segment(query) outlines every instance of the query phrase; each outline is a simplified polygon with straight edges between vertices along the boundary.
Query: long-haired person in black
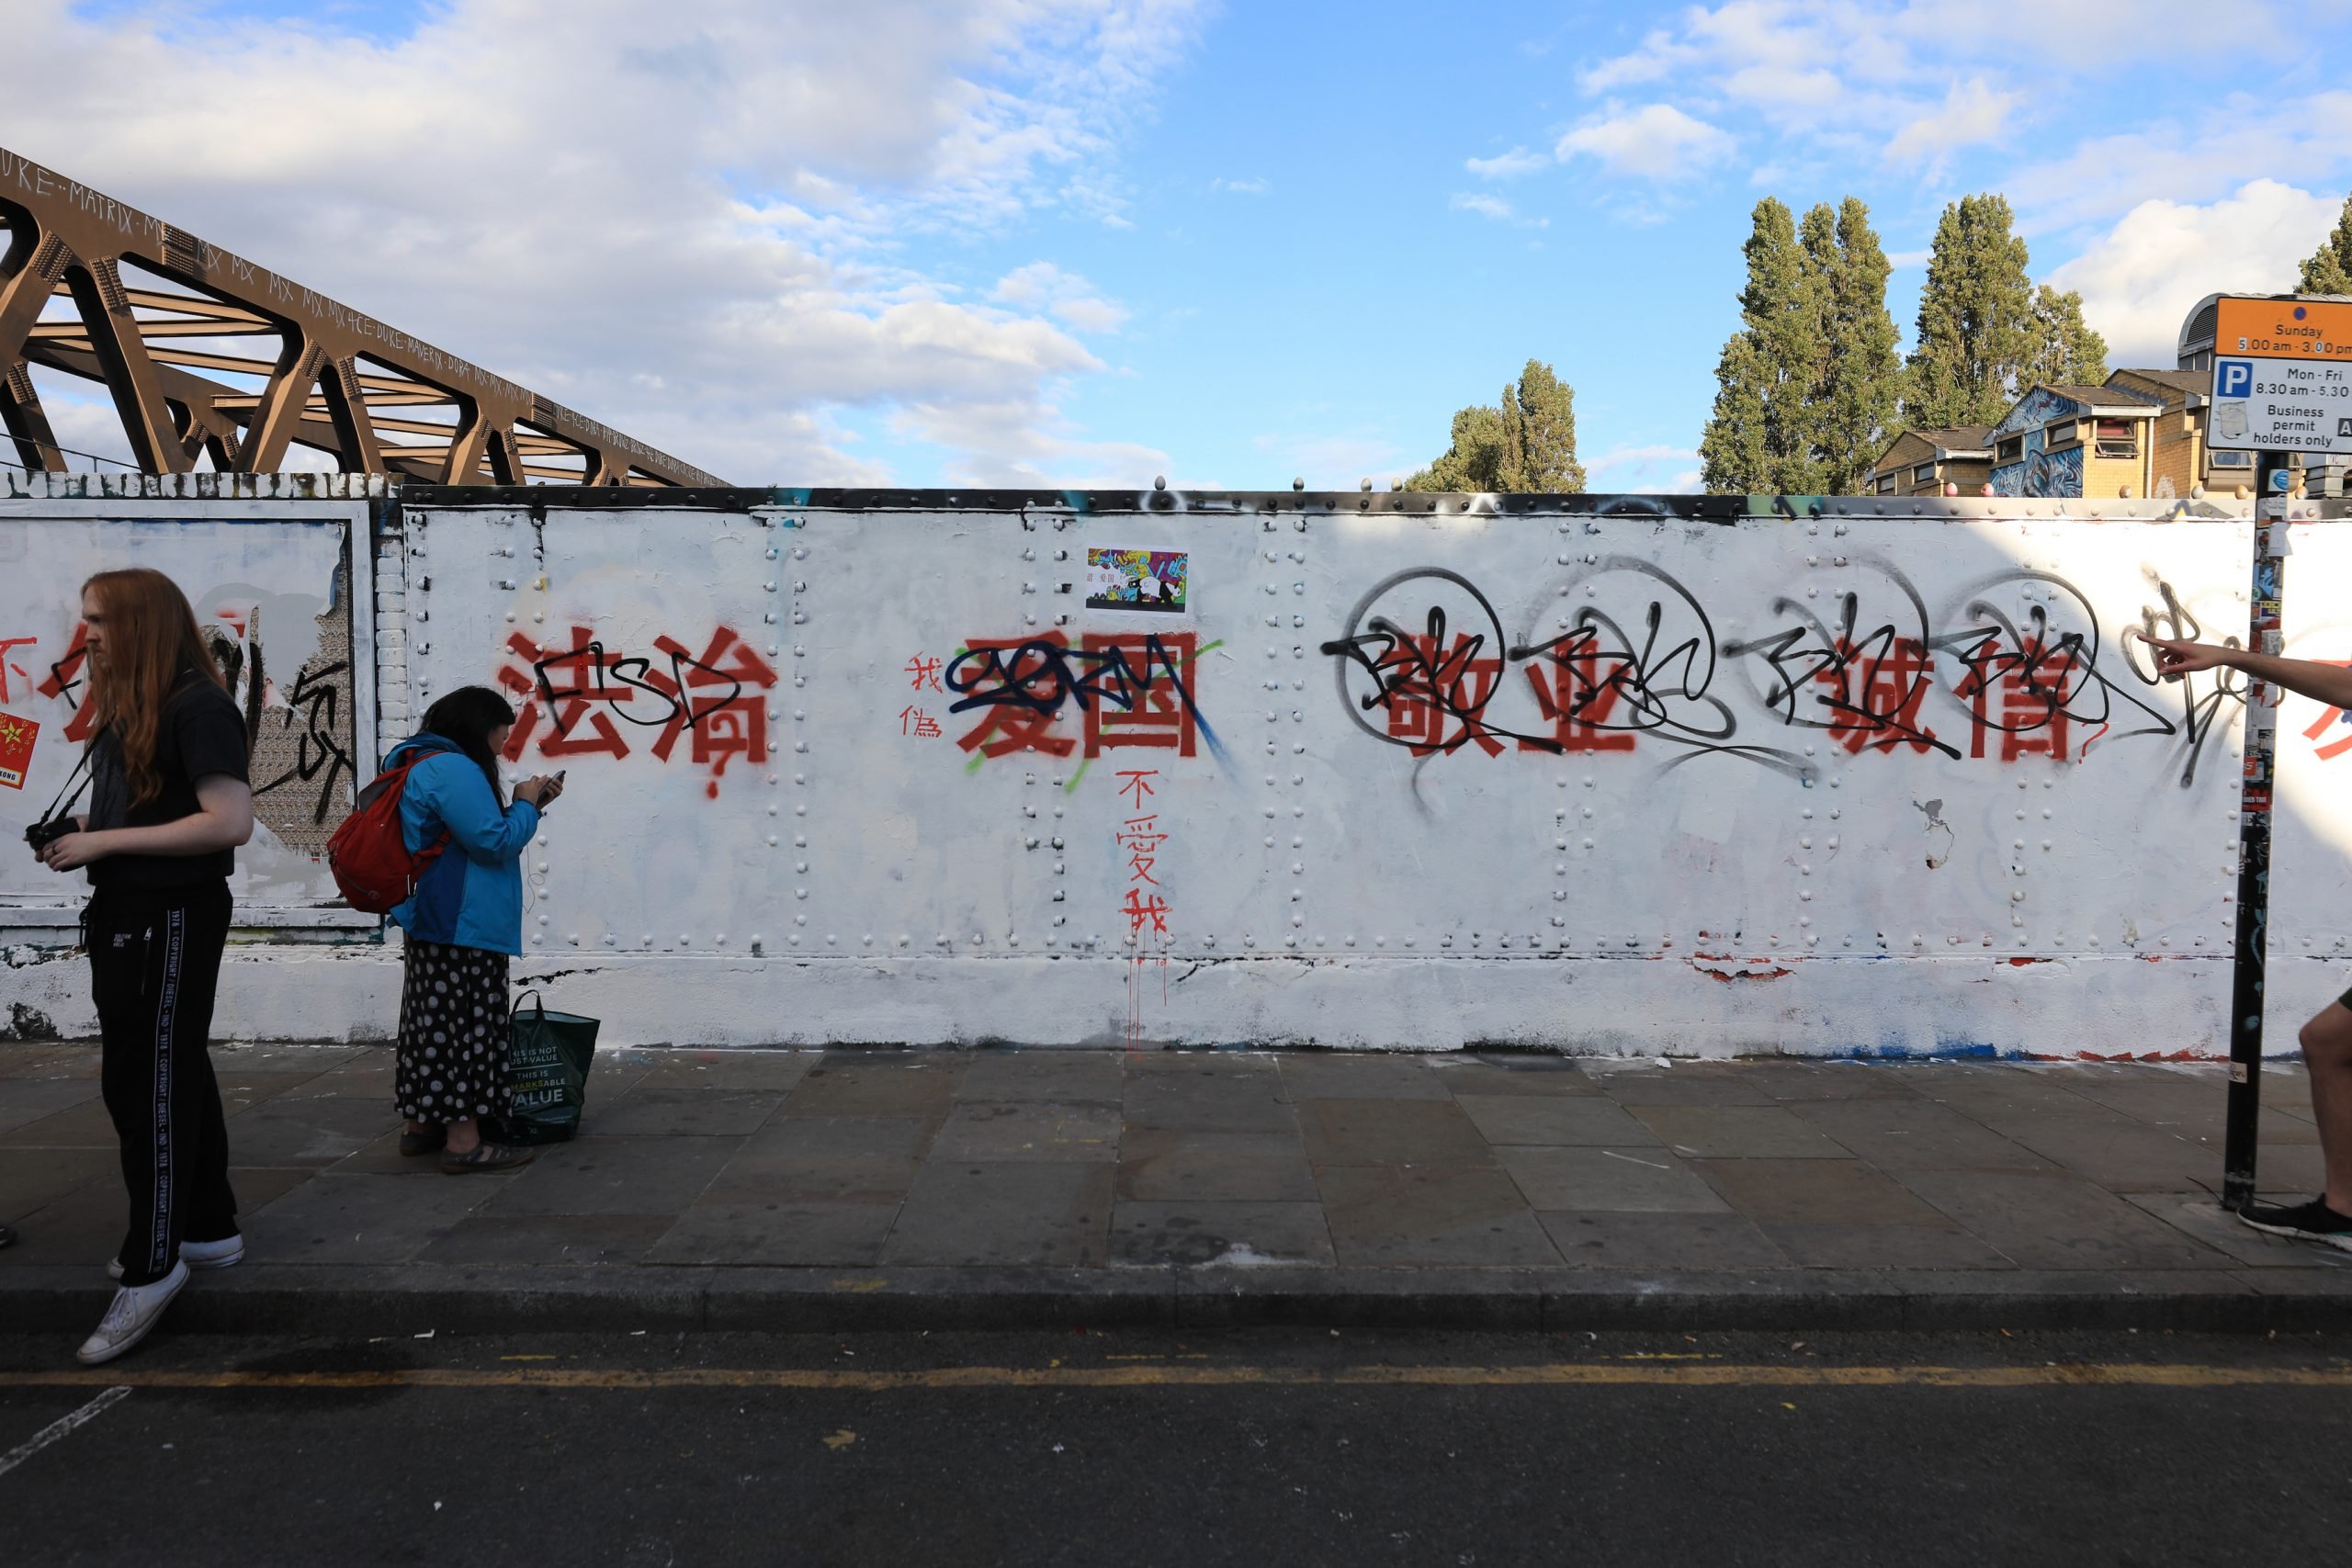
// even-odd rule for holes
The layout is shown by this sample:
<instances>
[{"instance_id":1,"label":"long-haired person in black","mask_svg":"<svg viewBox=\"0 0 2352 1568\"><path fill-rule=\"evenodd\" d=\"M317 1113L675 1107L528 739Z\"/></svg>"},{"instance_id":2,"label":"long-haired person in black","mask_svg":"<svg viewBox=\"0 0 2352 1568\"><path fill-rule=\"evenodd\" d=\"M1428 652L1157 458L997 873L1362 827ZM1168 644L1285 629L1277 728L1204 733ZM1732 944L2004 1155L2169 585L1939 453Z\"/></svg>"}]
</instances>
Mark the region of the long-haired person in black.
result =
<instances>
[{"instance_id":1,"label":"long-haired person in black","mask_svg":"<svg viewBox=\"0 0 2352 1568\"><path fill-rule=\"evenodd\" d=\"M396 1105L405 1123L400 1145L402 1155L439 1154L442 1171L457 1175L527 1164L533 1151L484 1140L479 1122L508 1111L509 962L521 952L521 857L536 832L541 810L561 792L560 777L526 777L505 801L496 762L510 736L515 715L499 693L472 685L447 694L428 708L421 732L395 748L385 762L388 770L413 763L402 790L401 818L405 848L413 854L445 846L419 875L412 897L390 912L406 933L396 1082Z\"/></svg>"},{"instance_id":2,"label":"long-haired person in black","mask_svg":"<svg viewBox=\"0 0 2352 1568\"><path fill-rule=\"evenodd\" d=\"M231 919L233 853L253 833L247 732L185 596L166 576L146 568L93 575L83 587L84 647L94 730L89 749L93 799L76 829L40 847L39 859L58 873L85 870L93 891L84 923L102 1041L102 1094L118 1134L130 1205L130 1229L113 1265L121 1288L77 1356L91 1365L115 1359L142 1339L188 1279L190 1267L225 1267L242 1258L222 1107L207 1050L218 976Z\"/></svg>"}]
</instances>

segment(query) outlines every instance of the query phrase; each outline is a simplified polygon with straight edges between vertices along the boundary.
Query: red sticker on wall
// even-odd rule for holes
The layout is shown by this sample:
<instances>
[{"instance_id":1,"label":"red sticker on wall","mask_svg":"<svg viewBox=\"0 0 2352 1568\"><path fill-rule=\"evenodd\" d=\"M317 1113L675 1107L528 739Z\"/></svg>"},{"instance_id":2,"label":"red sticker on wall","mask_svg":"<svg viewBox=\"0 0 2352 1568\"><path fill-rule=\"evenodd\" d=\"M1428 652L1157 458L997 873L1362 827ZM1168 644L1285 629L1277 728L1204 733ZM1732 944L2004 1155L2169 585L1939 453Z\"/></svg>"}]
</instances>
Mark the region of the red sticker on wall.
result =
<instances>
[{"instance_id":1,"label":"red sticker on wall","mask_svg":"<svg viewBox=\"0 0 2352 1568\"><path fill-rule=\"evenodd\" d=\"M29 771L40 724L34 720L0 712L0 784L14 789L22 789Z\"/></svg>"}]
</instances>

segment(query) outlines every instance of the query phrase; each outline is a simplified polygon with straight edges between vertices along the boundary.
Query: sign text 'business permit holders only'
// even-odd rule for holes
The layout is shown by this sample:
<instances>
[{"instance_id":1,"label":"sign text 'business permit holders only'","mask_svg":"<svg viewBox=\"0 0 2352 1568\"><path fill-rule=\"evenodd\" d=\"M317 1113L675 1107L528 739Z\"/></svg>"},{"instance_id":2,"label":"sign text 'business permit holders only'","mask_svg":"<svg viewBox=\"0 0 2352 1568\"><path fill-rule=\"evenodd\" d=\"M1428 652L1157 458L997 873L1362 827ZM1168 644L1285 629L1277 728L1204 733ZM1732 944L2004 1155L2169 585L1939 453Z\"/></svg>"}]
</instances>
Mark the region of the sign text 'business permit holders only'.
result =
<instances>
[{"instance_id":1,"label":"sign text 'business permit holders only'","mask_svg":"<svg viewBox=\"0 0 2352 1568\"><path fill-rule=\"evenodd\" d=\"M2352 302L2286 299L2225 297L2217 301L2210 445L2215 449L2352 455Z\"/></svg>"}]
</instances>

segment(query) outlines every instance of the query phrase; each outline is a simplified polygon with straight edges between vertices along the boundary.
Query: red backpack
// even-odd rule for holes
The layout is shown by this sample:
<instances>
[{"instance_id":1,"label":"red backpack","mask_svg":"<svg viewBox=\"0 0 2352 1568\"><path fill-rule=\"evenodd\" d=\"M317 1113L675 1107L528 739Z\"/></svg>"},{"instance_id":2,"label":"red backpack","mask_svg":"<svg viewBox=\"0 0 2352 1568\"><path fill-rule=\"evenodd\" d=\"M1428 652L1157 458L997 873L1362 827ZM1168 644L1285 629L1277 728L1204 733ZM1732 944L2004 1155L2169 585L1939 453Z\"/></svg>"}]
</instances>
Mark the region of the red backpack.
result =
<instances>
[{"instance_id":1,"label":"red backpack","mask_svg":"<svg viewBox=\"0 0 2352 1568\"><path fill-rule=\"evenodd\" d=\"M424 873L449 844L449 835L445 831L437 841L416 854L406 851L400 809L409 772L426 757L422 756L381 773L358 795L352 811L331 835L326 847L327 861L338 888L353 909L383 915L412 897Z\"/></svg>"}]
</instances>

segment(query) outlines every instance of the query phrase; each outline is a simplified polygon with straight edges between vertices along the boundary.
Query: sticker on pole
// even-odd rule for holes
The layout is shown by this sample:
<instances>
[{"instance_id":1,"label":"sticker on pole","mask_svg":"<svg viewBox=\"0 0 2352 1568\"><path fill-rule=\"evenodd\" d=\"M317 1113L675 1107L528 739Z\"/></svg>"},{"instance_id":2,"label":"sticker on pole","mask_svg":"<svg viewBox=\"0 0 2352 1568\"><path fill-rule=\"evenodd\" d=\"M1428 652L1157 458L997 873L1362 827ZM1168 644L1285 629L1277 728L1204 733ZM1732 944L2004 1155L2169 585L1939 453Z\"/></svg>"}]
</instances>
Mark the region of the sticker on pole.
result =
<instances>
[{"instance_id":1,"label":"sticker on pole","mask_svg":"<svg viewBox=\"0 0 2352 1568\"><path fill-rule=\"evenodd\" d=\"M40 728L35 720L0 713L0 785L14 789L22 789L29 772L36 740Z\"/></svg>"},{"instance_id":2,"label":"sticker on pole","mask_svg":"<svg viewBox=\"0 0 2352 1568\"><path fill-rule=\"evenodd\" d=\"M2222 450L2352 454L2352 304L2287 299L2225 298L2216 307L2210 446Z\"/></svg>"},{"instance_id":3,"label":"sticker on pole","mask_svg":"<svg viewBox=\"0 0 2352 1568\"><path fill-rule=\"evenodd\" d=\"M1090 547L1087 552L1087 604L1088 609L1181 614L1186 612L1189 580L1188 553L1107 547Z\"/></svg>"}]
</instances>

